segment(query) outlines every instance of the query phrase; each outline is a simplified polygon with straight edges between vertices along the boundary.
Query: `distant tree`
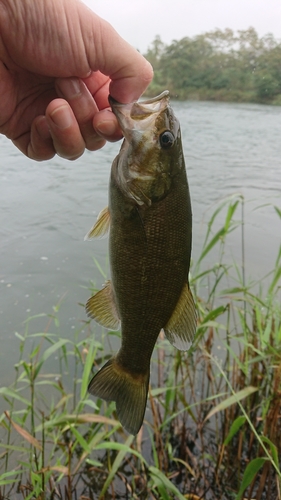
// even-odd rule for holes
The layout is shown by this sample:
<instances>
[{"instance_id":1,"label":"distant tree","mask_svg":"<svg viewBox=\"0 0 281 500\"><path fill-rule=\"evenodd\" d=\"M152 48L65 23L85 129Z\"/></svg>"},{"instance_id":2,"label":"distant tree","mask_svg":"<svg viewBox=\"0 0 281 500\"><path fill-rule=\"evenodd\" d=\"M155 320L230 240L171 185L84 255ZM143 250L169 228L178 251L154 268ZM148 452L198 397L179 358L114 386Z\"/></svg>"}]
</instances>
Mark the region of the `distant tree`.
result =
<instances>
[{"instance_id":1,"label":"distant tree","mask_svg":"<svg viewBox=\"0 0 281 500\"><path fill-rule=\"evenodd\" d=\"M281 102L281 44L270 34L260 38L254 28L250 27L246 30L239 30L236 34L230 29L221 30L217 29L191 38L185 37L180 40L173 40L170 45L165 45L158 34L145 55L154 67L155 75L154 81L148 91L152 93L168 88L173 96L177 96L183 99L196 96L201 99L215 99L266 102Z\"/></svg>"},{"instance_id":2,"label":"distant tree","mask_svg":"<svg viewBox=\"0 0 281 500\"><path fill-rule=\"evenodd\" d=\"M147 51L145 55L145 56L149 61L152 65L152 66L156 68L159 61L165 49L165 45L162 41L159 35L156 35L155 39L153 41Z\"/></svg>"}]
</instances>

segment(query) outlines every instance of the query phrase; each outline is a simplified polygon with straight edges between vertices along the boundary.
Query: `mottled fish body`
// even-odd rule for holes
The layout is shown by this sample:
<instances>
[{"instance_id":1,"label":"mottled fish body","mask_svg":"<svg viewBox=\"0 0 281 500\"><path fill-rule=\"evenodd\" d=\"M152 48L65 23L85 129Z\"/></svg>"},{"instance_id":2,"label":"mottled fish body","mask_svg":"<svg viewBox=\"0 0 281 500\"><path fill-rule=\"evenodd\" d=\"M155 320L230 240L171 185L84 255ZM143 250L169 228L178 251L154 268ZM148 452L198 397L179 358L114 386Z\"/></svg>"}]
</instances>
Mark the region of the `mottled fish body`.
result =
<instances>
[{"instance_id":1,"label":"mottled fish body","mask_svg":"<svg viewBox=\"0 0 281 500\"><path fill-rule=\"evenodd\" d=\"M111 281L106 283L103 289L88 300L86 307L87 314L108 329L122 329L122 342L120 350L95 375L89 385L89 393L104 399L115 401L118 418L125 429L132 434L137 434L142 424L146 406L150 372L150 360L158 336L162 328L171 344L181 350L188 350L196 331L196 311L188 280L191 250L192 228L192 218L190 198L181 140L180 126L169 104L168 90L159 96L146 101L120 105L110 97L110 103L124 134L124 140L119 153L112 164L109 192L109 207L101 212L96 223L88 234L88 238L100 236L109 230L109 247L111 274Z\"/></svg>"}]
</instances>

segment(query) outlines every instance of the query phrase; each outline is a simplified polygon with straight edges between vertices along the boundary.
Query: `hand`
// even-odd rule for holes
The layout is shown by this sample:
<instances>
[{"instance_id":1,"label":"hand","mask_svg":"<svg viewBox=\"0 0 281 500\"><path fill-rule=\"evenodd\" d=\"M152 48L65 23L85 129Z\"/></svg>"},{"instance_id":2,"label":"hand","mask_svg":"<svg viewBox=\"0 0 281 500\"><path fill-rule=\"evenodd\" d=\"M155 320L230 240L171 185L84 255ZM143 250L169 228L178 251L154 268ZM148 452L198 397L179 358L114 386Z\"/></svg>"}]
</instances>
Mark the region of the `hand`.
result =
<instances>
[{"instance_id":1,"label":"hand","mask_svg":"<svg viewBox=\"0 0 281 500\"><path fill-rule=\"evenodd\" d=\"M120 139L122 135L115 117L109 109L108 98L109 93L120 102L130 102L139 98L152 79L152 67L141 55L119 36L109 24L96 15L78 0L0 0L0 133L5 134L27 156L36 160L44 160L52 158L56 153L67 159L75 159L82 155L85 148L93 151L102 147L106 140L112 141Z\"/></svg>"}]
</instances>

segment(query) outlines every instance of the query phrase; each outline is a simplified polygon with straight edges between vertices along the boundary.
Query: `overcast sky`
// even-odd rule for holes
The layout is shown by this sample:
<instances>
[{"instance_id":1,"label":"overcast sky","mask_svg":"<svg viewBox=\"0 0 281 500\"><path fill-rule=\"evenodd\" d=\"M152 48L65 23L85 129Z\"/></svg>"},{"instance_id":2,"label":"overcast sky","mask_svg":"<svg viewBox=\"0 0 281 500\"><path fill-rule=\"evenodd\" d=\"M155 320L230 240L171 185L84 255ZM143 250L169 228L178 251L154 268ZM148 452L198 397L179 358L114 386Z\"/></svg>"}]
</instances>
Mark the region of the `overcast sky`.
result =
<instances>
[{"instance_id":1,"label":"overcast sky","mask_svg":"<svg viewBox=\"0 0 281 500\"><path fill-rule=\"evenodd\" d=\"M158 34L164 43L170 43L173 39L178 40L186 36L190 37L217 28L223 29L230 28L234 30L243 29L253 26L260 36L270 32L278 39L281 39L281 0L83 0L88 6L100 16L110 22L123 38L143 53Z\"/></svg>"}]
</instances>

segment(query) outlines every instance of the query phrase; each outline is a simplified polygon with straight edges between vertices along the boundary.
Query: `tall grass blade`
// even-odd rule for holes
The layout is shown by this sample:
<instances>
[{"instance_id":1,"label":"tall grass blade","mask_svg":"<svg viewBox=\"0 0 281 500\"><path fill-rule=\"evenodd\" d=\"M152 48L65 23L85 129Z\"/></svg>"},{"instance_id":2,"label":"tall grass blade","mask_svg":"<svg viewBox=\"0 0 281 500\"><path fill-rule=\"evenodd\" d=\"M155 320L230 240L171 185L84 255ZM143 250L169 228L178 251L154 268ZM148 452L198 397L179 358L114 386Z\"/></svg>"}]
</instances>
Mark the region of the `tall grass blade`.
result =
<instances>
[{"instance_id":1,"label":"tall grass blade","mask_svg":"<svg viewBox=\"0 0 281 500\"><path fill-rule=\"evenodd\" d=\"M7 418L16 431L27 441L33 446L39 450L42 451L42 447L38 440L34 437L27 431L20 426L12 420L8 412L5 411L5 414Z\"/></svg>"},{"instance_id":2,"label":"tall grass blade","mask_svg":"<svg viewBox=\"0 0 281 500\"><path fill-rule=\"evenodd\" d=\"M212 416L221 411L224 410L234 404L257 391L259 389L258 388L250 386L246 388L239 391L226 399L220 403L208 413L204 421L205 422L211 418Z\"/></svg>"},{"instance_id":3,"label":"tall grass blade","mask_svg":"<svg viewBox=\"0 0 281 500\"><path fill-rule=\"evenodd\" d=\"M163 486L169 492L173 493L177 499L178 500L186 500L185 496L181 494L177 487L163 474L160 470L153 466L152 466L150 467L149 468L149 472L156 487L160 486L159 485L159 484Z\"/></svg>"},{"instance_id":4,"label":"tall grass blade","mask_svg":"<svg viewBox=\"0 0 281 500\"><path fill-rule=\"evenodd\" d=\"M96 258L94 257L93 259L96 266L103 278L106 279L107 277L106 273L104 271Z\"/></svg>"},{"instance_id":5,"label":"tall grass blade","mask_svg":"<svg viewBox=\"0 0 281 500\"><path fill-rule=\"evenodd\" d=\"M281 266L275 270L274 277L271 284L269 288L269 294L271 294L273 293L276 286L278 282L281 278Z\"/></svg>"},{"instance_id":6,"label":"tall grass blade","mask_svg":"<svg viewBox=\"0 0 281 500\"><path fill-rule=\"evenodd\" d=\"M260 469L268 459L263 457L259 457L254 459L247 465L247 466L245 470L239 490L235 500L241 500L243 494L246 489L252 482Z\"/></svg>"},{"instance_id":7,"label":"tall grass blade","mask_svg":"<svg viewBox=\"0 0 281 500\"><path fill-rule=\"evenodd\" d=\"M22 470L18 470L18 471L13 470L13 471L4 472L4 473L0 475L0 486L8 485L13 483L17 480L17 476L19 476L22 474Z\"/></svg>"},{"instance_id":8,"label":"tall grass blade","mask_svg":"<svg viewBox=\"0 0 281 500\"><path fill-rule=\"evenodd\" d=\"M45 350L39 362L37 363L35 372L34 377L35 378L36 378L42 366L47 359L54 354L61 348L67 344L67 343L71 343L68 339L64 339L62 338L52 345L52 346Z\"/></svg>"},{"instance_id":9,"label":"tall grass blade","mask_svg":"<svg viewBox=\"0 0 281 500\"><path fill-rule=\"evenodd\" d=\"M30 405L30 401L23 397L18 393L19 392L14 390L11 388L4 387L0 388L0 395L2 395L5 397L15 399L21 402L25 407L29 407Z\"/></svg>"},{"instance_id":10,"label":"tall grass blade","mask_svg":"<svg viewBox=\"0 0 281 500\"><path fill-rule=\"evenodd\" d=\"M239 203L239 201L237 201L234 203L229 205L225 221L224 228L226 232L228 232L230 227L230 224L237 207Z\"/></svg>"},{"instance_id":11,"label":"tall grass blade","mask_svg":"<svg viewBox=\"0 0 281 500\"><path fill-rule=\"evenodd\" d=\"M146 461L142 455L137 451L129 446L125 443L125 444L114 442L106 442L106 441L96 445L95 450L113 450L122 451L125 453L129 453L137 457L138 458L148 467L148 465ZM129 436L130 438L133 436Z\"/></svg>"},{"instance_id":12,"label":"tall grass blade","mask_svg":"<svg viewBox=\"0 0 281 500\"><path fill-rule=\"evenodd\" d=\"M89 379L92 367L96 352L94 353L94 341L92 341L89 346L88 350L84 367L81 385L80 394L80 399L84 399L87 393L88 386L89 382Z\"/></svg>"},{"instance_id":13,"label":"tall grass blade","mask_svg":"<svg viewBox=\"0 0 281 500\"><path fill-rule=\"evenodd\" d=\"M202 321L200 326L202 326L210 321L212 321L225 312L227 308L227 306L220 306L216 308L211 310L208 314L207 313Z\"/></svg>"},{"instance_id":14,"label":"tall grass blade","mask_svg":"<svg viewBox=\"0 0 281 500\"><path fill-rule=\"evenodd\" d=\"M99 423L116 427L121 427L120 421L110 418L109 418L99 414L83 414L79 415L71 414L63 414L63 415L55 417L49 420L45 420L44 424L44 428L48 429L49 428L53 428L57 426L65 426L69 428L71 424L95 423ZM42 423L36 428L36 432L42 430Z\"/></svg>"},{"instance_id":15,"label":"tall grass blade","mask_svg":"<svg viewBox=\"0 0 281 500\"><path fill-rule=\"evenodd\" d=\"M121 465L123 461L125 456L128 452L128 448L130 449L130 453L132 452L131 451L130 447L134 439L134 436L129 436L120 450L117 455L113 463L109 474L105 482L101 491L100 496L102 497L108 489L117 471Z\"/></svg>"},{"instance_id":16,"label":"tall grass blade","mask_svg":"<svg viewBox=\"0 0 281 500\"><path fill-rule=\"evenodd\" d=\"M231 426L228 434L224 441L224 445L226 446L231 440L234 436L239 430L242 427L246 420L246 417L244 416L238 416L234 421Z\"/></svg>"},{"instance_id":17,"label":"tall grass blade","mask_svg":"<svg viewBox=\"0 0 281 500\"><path fill-rule=\"evenodd\" d=\"M280 218L281 220L281 209L279 207L275 206L274 207L274 208L276 212Z\"/></svg>"},{"instance_id":18,"label":"tall grass blade","mask_svg":"<svg viewBox=\"0 0 281 500\"><path fill-rule=\"evenodd\" d=\"M75 427L76 426L71 426L70 429L73 434L83 450L87 453L87 454L91 452L91 448L89 446L87 442L81 434Z\"/></svg>"},{"instance_id":19,"label":"tall grass blade","mask_svg":"<svg viewBox=\"0 0 281 500\"><path fill-rule=\"evenodd\" d=\"M279 467L278 450L276 446L269 438L265 436L261 436L261 440L269 445L271 452L272 457L274 462L277 467Z\"/></svg>"},{"instance_id":20,"label":"tall grass blade","mask_svg":"<svg viewBox=\"0 0 281 500\"><path fill-rule=\"evenodd\" d=\"M197 266L199 265L204 258L212 249L226 234L225 228L223 227L218 231L209 243L204 249L199 258L197 262Z\"/></svg>"}]
</instances>

